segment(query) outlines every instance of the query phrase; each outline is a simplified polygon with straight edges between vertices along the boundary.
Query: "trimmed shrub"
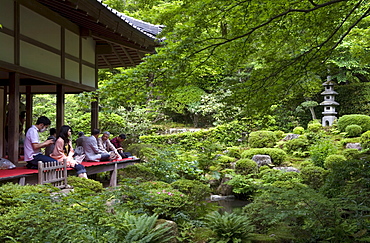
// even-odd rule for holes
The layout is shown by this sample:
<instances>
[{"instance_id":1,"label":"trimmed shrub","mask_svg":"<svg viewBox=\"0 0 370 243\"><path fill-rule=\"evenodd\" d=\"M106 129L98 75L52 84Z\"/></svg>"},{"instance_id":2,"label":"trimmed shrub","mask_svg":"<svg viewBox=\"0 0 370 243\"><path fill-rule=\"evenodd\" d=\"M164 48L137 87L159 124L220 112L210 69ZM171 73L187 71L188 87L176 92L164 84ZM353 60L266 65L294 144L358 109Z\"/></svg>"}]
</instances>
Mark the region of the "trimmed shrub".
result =
<instances>
[{"instance_id":1,"label":"trimmed shrub","mask_svg":"<svg viewBox=\"0 0 370 243\"><path fill-rule=\"evenodd\" d=\"M307 130L310 132L320 132L318 131L322 130L322 125L319 123L314 122L316 123L311 123L307 125Z\"/></svg>"},{"instance_id":2,"label":"trimmed shrub","mask_svg":"<svg viewBox=\"0 0 370 243\"><path fill-rule=\"evenodd\" d=\"M349 125L345 128L345 132L346 132L348 137L357 137L361 135L362 131L362 127L358 125L352 124L354 125Z\"/></svg>"},{"instance_id":3,"label":"trimmed shrub","mask_svg":"<svg viewBox=\"0 0 370 243\"><path fill-rule=\"evenodd\" d=\"M231 157L240 158L241 156L241 148L239 147L233 146L235 147L231 147L227 148L227 150L226 155Z\"/></svg>"},{"instance_id":4,"label":"trimmed shrub","mask_svg":"<svg viewBox=\"0 0 370 243\"><path fill-rule=\"evenodd\" d=\"M241 155L242 158L252 159L253 156L258 154L265 155L269 155L271 158L274 165L279 165L284 161L286 157L286 153L284 150L277 148L252 148L254 149L245 150Z\"/></svg>"},{"instance_id":5,"label":"trimmed shrub","mask_svg":"<svg viewBox=\"0 0 370 243\"><path fill-rule=\"evenodd\" d=\"M308 150L309 150L310 143L306 136L299 136L298 138L287 141L284 145L284 149L290 154L301 157L307 157L309 154Z\"/></svg>"},{"instance_id":6,"label":"trimmed shrub","mask_svg":"<svg viewBox=\"0 0 370 243\"><path fill-rule=\"evenodd\" d=\"M315 189L317 189L321 187L324 183L325 182L325 178L328 173L325 169L317 166L307 166L309 167L305 167L301 168L301 174L304 185L305 184Z\"/></svg>"},{"instance_id":7,"label":"trimmed shrub","mask_svg":"<svg viewBox=\"0 0 370 243\"><path fill-rule=\"evenodd\" d=\"M367 149L370 148L370 131L367 131L361 135L360 140L361 145L363 149Z\"/></svg>"},{"instance_id":8,"label":"trimmed shrub","mask_svg":"<svg viewBox=\"0 0 370 243\"><path fill-rule=\"evenodd\" d=\"M119 171L119 180L127 178L131 178L133 179L137 178L141 178L142 181L153 181L157 180L157 178L152 170L143 164L137 164L133 165L130 165L123 169Z\"/></svg>"},{"instance_id":9,"label":"trimmed shrub","mask_svg":"<svg viewBox=\"0 0 370 243\"><path fill-rule=\"evenodd\" d=\"M370 130L370 116L358 114L353 114L351 115L345 115L339 118L338 123L338 129L342 132L344 132L347 126L352 125L357 125L361 126L363 132Z\"/></svg>"},{"instance_id":10,"label":"trimmed shrub","mask_svg":"<svg viewBox=\"0 0 370 243\"><path fill-rule=\"evenodd\" d=\"M359 150L353 148L351 149L347 149L343 150L343 153L344 157L348 160L356 159L359 154L360 154Z\"/></svg>"},{"instance_id":11,"label":"trimmed shrub","mask_svg":"<svg viewBox=\"0 0 370 243\"><path fill-rule=\"evenodd\" d=\"M276 143L277 139L275 133L271 131L258 131L254 132L251 132L248 139L249 146L252 148L272 148Z\"/></svg>"},{"instance_id":12,"label":"trimmed shrub","mask_svg":"<svg viewBox=\"0 0 370 243\"><path fill-rule=\"evenodd\" d=\"M305 129L302 127L296 127L293 129L293 133L296 134L302 135L304 133Z\"/></svg>"},{"instance_id":13,"label":"trimmed shrub","mask_svg":"<svg viewBox=\"0 0 370 243\"><path fill-rule=\"evenodd\" d=\"M283 139L285 134L283 131L279 130L275 131L274 132L276 136L277 140Z\"/></svg>"},{"instance_id":14,"label":"trimmed shrub","mask_svg":"<svg viewBox=\"0 0 370 243\"><path fill-rule=\"evenodd\" d=\"M340 155L336 154L334 155L330 155L326 158L324 163L324 167L328 169L333 169L339 161L340 162L347 160L345 159L347 158L343 155Z\"/></svg>"},{"instance_id":15,"label":"trimmed shrub","mask_svg":"<svg viewBox=\"0 0 370 243\"><path fill-rule=\"evenodd\" d=\"M68 184L74 187L74 190L79 192L83 191L87 193L99 193L103 191L103 184L100 182L90 179L83 178L75 176L68 176L67 180Z\"/></svg>"},{"instance_id":16,"label":"trimmed shrub","mask_svg":"<svg viewBox=\"0 0 370 243\"><path fill-rule=\"evenodd\" d=\"M257 172L258 168L257 163L251 159L241 159L237 161L235 165L235 172L239 174L246 175Z\"/></svg>"},{"instance_id":17,"label":"trimmed shrub","mask_svg":"<svg viewBox=\"0 0 370 243\"><path fill-rule=\"evenodd\" d=\"M185 193L193 202L198 203L203 201L208 197L210 196L211 190L209 186L210 185L206 185L199 181L193 180L181 179L171 183L172 188L179 190L181 192Z\"/></svg>"}]
</instances>

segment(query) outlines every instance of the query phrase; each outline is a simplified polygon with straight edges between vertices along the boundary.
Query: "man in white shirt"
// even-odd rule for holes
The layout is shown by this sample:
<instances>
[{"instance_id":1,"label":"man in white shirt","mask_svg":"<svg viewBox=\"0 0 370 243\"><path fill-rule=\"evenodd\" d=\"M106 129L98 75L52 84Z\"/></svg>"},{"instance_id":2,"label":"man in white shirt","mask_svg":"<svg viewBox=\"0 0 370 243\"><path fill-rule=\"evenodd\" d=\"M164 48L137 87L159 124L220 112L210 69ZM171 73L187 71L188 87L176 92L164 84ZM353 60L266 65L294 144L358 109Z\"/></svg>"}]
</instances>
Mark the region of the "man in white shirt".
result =
<instances>
[{"instance_id":1,"label":"man in white shirt","mask_svg":"<svg viewBox=\"0 0 370 243\"><path fill-rule=\"evenodd\" d=\"M41 149L55 142L52 140L47 140L44 142L40 143L39 138L39 132L45 132L48 127L51 123L49 119L44 116L42 116L37 119L36 125L32 125L27 131L24 142L24 158L27 163L27 168L32 169L38 169L38 161L46 162L57 161L52 158L41 153Z\"/></svg>"}]
</instances>

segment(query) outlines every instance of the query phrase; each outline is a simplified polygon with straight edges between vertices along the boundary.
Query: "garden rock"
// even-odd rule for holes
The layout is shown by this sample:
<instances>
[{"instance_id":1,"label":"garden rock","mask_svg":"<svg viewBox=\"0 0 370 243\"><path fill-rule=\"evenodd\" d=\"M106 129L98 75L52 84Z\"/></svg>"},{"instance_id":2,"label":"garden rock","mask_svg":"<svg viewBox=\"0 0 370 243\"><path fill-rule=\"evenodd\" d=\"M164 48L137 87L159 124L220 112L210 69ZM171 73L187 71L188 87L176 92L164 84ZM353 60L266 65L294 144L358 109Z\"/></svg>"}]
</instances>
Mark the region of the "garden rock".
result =
<instances>
[{"instance_id":1,"label":"garden rock","mask_svg":"<svg viewBox=\"0 0 370 243\"><path fill-rule=\"evenodd\" d=\"M282 140L285 141L286 141L298 138L300 135L296 134L290 134L286 135L286 137Z\"/></svg>"},{"instance_id":2,"label":"garden rock","mask_svg":"<svg viewBox=\"0 0 370 243\"><path fill-rule=\"evenodd\" d=\"M362 148L360 143L347 143L346 145L346 149L354 149L361 150Z\"/></svg>"},{"instance_id":3,"label":"garden rock","mask_svg":"<svg viewBox=\"0 0 370 243\"><path fill-rule=\"evenodd\" d=\"M257 154L259 155L254 155L252 158L252 160L256 162L259 168L260 167L264 165L267 165L272 164L272 161L270 156L268 155L261 155Z\"/></svg>"},{"instance_id":4,"label":"garden rock","mask_svg":"<svg viewBox=\"0 0 370 243\"><path fill-rule=\"evenodd\" d=\"M168 237L171 237L171 239L165 242L172 243L176 243L178 242L177 237L179 236L177 223L173 221L169 220L162 219L158 219L156 223L155 229L159 229L161 224L163 224L164 222L165 226L164 227L170 228L170 233L169 231Z\"/></svg>"},{"instance_id":5,"label":"garden rock","mask_svg":"<svg viewBox=\"0 0 370 243\"><path fill-rule=\"evenodd\" d=\"M228 181L231 179L226 177L222 179L221 183L218 188L217 187L216 193L224 196L228 195L232 195L233 193L232 194L232 189L233 189L231 185L228 185L224 183Z\"/></svg>"},{"instance_id":6,"label":"garden rock","mask_svg":"<svg viewBox=\"0 0 370 243\"><path fill-rule=\"evenodd\" d=\"M292 167L274 167L273 169L279 170L285 172L295 172L300 173L300 170L296 169L298 168Z\"/></svg>"}]
</instances>

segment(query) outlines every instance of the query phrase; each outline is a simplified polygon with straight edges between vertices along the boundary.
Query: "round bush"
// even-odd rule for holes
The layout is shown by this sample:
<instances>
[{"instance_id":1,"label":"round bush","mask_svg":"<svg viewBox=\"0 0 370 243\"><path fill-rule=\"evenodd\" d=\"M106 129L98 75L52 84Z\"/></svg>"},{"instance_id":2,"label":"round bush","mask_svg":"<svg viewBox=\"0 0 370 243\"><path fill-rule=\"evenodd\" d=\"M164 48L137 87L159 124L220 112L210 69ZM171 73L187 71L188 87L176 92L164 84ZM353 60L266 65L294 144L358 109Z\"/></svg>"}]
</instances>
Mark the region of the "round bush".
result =
<instances>
[{"instance_id":1,"label":"round bush","mask_svg":"<svg viewBox=\"0 0 370 243\"><path fill-rule=\"evenodd\" d=\"M250 159L241 159L237 161L235 165L235 171L236 173L245 175L257 172L258 167L256 162Z\"/></svg>"},{"instance_id":2,"label":"round bush","mask_svg":"<svg viewBox=\"0 0 370 243\"><path fill-rule=\"evenodd\" d=\"M302 135L304 133L305 129L302 127L296 127L293 129L293 133L296 134Z\"/></svg>"},{"instance_id":3,"label":"round bush","mask_svg":"<svg viewBox=\"0 0 370 243\"><path fill-rule=\"evenodd\" d=\"M343 154L346 159L349 160L356 159L357 157L360 153L358 149L352 148L351 149L347 149L343 150Z\"/></svg>"},{"instance_id":4,"label":"round bush","mask_svg":"<svg viewBox=\"0 0 370 243\"><path fill-rule=\"evenodd\" d=\"M240 158L241 154L241 150L240 147L233 146L235 147L229 147L227 150L227 151L226 155L231 157Z\"/></svg>"},{"instance_id":5,"label":"round bush","mask_svg":"<svg viewBox=\"0 0 370 243\"><path fill-rule=\"evenodd\" d=\"M309 155L308 149L309 150L310 143L306 136L299 136L299 137L295 139L289 140L284 144L284 149L289 153L293 155L301 157L305 157Z\"/></svg>"},{"instance_id":6,"label":"round bush","mask_svg":"<svg viewBox=\"0 0 370 243\"><path fill-rule=\"evenodd\" d=\"M346 160L346 157L344 155L340 155L334 154L336 155L330 155L326 158L324 163L324 167L328 169L333 169L338 162L341 162Z\"/></svg>"},{"instance_id":7,"label":"round bush","mask_svg":"<svg viewBox=\"0 0 370 243\"><path fill-rule=\"evenodd\" d=\"M272 148L276 143L277 139L275 133L271 131L258 131L254 132L251 132L248 139L249 146L252 148Z\"/></svg>"},{"instance_id":8,"label":"round bush","mask_svg":"<svg viewBox=\"0 0 370 243\"><path fill-rule=\"evenodd\" d=\"M283 131L279 130L275 131L274 132L276 136L277 140L283 139L285 134Z\"/></svg>"},{"instance_id":9,"label":"round bush","mask_svg":"<svg viewBox=\"0 0 370 243\"><path fill-rule=\"evenodd\" d=\"M301 168L301 174L304 185L305 184L315 189L317 189L321 187L324 184L326 175L327 175L327 171L323 168L316 166L307 166L309 167L305 167Z\"/></svg>"},{"instance_id":10,"label":"round bush","mask_svg":"<svg viewBox=\"0 0 370 243\"><path fill-rule=\"evenodd\" d=\"M361 135L360 140L361 145L363 149L367 149L370 148L370 131L367 131Z\"/></svg>"},{"instance_id":11,"label":"round bush","mask_svg":"<svg viewBox=\"0 0 370 243\"><path fill-rule=\"evenodd\" d=\"M284 161L286 157L286 153L284 150L277 148L252 148L254 149L245 150L241 155L242 158L245 158L252 159L253 156L258 154L263 155L269 155L274 165L279 165Z\"/></svg>"},{"instance_id":12,"label":"round bush","mask_svg":"<svg viewBox=\"0 0 370 243\"><path fill-rule=\"evenodd\" d=\"M319 123L312 123L307 125L307 130L311 132L320 132L318 131L322 130L322 125Z\"/></svg>"},{"instance_id":13,"label":"round bush","mask_svg":"<svg viewBox=\"0 0 370 243\"><path fill-rule=\"evenodd\" d=\"M362 131L362 127L358 125L352 124L354 125L349 125L345 128L345 132L346 132L348 137L357 137L361 135Z\"/></svg>"},{"instance_id":14,"label":"round bush","mask_svg":"<svg viewBox=\"0 0 370 243\"><path fill-rule=\"evenodd\" d=\"M357 125L361 126L363 132L370 130L370 116L358 114L352 114L350 115L345 115L339 118L338 121L338 129L342 132L344 132L347 126L352 125Z\"/></svg>"}]
</instances>

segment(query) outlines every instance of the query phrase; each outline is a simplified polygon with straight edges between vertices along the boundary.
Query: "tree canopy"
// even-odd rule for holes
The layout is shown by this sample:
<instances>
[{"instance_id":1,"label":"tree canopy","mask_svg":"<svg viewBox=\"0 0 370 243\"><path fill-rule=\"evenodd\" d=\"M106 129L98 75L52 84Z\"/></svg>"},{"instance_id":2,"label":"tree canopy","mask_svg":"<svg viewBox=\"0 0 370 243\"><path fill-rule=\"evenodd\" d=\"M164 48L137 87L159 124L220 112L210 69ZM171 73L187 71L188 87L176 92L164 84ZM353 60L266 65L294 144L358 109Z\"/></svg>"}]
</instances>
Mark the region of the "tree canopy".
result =
<instances>
[{"instance_id":1,"label":"tree canopy","mask_svg":"<svg viewBox=\"0 0 370 243\"><path fill-rule=\"evenodd\" d=\"M232 117L254 114L259 111L269 109L272 105L296 95L305 97L314 90L318 91L327 75L335 77L339 81L368 81L368 50L369 44L368 31L370 10L368 1L358 0L320 0L292 1L210 0L163 0L151 1L143 0L131 1L105 0L110 6L138 18L157 24L162 24L166 26L161 34L162 46L158 48L156 54L146 57L144 62L132 71L129 79L136 80L129 84L117 76L113 85L108 83L101 85L109 90L121 87L120 80L131 87L140 87L136 101L141 103L154 97L158 98L176 100L184 98L174 96L180 87L197 87L204 91L204 95L225 93L229 95L218 96L225 112L233 111ZM190 113L195 101L186 104Z\"/></svg>"}]
</instances>

